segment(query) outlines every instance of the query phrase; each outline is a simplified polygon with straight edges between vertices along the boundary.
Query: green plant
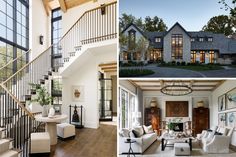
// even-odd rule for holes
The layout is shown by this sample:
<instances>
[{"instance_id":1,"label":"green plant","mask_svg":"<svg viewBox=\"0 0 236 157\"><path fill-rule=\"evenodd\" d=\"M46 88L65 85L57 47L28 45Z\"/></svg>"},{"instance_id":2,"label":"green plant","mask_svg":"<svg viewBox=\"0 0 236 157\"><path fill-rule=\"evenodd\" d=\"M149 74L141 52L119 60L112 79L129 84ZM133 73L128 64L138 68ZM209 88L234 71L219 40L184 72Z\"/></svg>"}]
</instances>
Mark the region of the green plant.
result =
<instances>
[{"instance_id":1,"label":"green plant","mask_svg":"<svg viewBox=\"0 0 236 157\"><path fill-rule=\"evenodd\" d=\"M175 128L175 124L171 122L167 124L169 130L173 130Z\"/></svg>"},{"instance_id":2,"label":"green plant","mask_svg":"<svg viewBox=\"0 0 236 157\"><path fill-rule=\"evenodd\" d=\"M31 100L31 102L37 102L42 106L51 104L52 100L53 99L47 91L46 88L41 86L42 85L36 84L31 84L33 83L29 84L33 87L32 88L36 90L36 98Z\"/></svg>"}]
</instances>

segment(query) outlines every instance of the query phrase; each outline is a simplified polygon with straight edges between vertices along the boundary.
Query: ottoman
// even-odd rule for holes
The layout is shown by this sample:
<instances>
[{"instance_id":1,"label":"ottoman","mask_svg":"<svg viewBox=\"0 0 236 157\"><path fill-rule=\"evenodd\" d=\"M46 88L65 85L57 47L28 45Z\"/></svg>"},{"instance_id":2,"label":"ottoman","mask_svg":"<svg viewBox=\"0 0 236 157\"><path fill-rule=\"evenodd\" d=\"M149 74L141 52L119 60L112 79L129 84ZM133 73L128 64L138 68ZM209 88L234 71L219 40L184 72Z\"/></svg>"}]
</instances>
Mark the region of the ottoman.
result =
<instances>
[{"instance_id":1,"label":"ottoman","mask_svg":"<svg viewBox=\"0 0 236 157\"><path fill-rule=\"evenodd\" d=\"M71 137L75 137L75 126L71 124L65 123L60 123L62 124L57 124L57 134L60 138L65 139Z\"/></svg>"},{"instance_id":2,"label":"ottoman","mask_svg":"<svg viewBox=\"0 0 236 157\"><path fill-rule=\"evenodd\" d=\"M189 156L190 154L190 147L188 143L175 143L174 146L175 155L178 156L178 155Z\"/></svg>"},{"instance_id":3,"label":"ottoman","mask_svg":"<svg viewBox=\"0 0 236 157\"><path fill-rule=\"evenodd\" d=\"M31 133L31 149L30 153L32 154L37 153L50 153L50 137L48 132L43 132L41 133Z\"/></svg>"}]
</instances>

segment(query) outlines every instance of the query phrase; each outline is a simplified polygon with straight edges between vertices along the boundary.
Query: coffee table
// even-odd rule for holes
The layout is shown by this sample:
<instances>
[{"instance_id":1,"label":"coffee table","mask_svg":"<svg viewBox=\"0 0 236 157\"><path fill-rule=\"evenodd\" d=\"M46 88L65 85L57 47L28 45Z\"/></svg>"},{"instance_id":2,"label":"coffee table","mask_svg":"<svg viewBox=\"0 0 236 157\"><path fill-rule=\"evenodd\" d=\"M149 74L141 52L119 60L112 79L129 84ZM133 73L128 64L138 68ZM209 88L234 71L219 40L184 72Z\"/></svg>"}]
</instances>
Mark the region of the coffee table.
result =
<instances>
[{"instance_id":1,"label":"coffee table","mask_svg":"<svg viewBox=\"0 0 236 157\"><path fill-rule=\"evenodd\" d=\"M179 138L172 136L168 136L170 137L163 137L161 140L161 150L164 151L166 147L174 147L174 143L184 143L182 142L186 143L189 143L190 149L191 152L192 150L192 140L194 140L194 137L187 137ZM168 142L173 142L170 144L168 144Z\"/></svg>"}]
</instances>

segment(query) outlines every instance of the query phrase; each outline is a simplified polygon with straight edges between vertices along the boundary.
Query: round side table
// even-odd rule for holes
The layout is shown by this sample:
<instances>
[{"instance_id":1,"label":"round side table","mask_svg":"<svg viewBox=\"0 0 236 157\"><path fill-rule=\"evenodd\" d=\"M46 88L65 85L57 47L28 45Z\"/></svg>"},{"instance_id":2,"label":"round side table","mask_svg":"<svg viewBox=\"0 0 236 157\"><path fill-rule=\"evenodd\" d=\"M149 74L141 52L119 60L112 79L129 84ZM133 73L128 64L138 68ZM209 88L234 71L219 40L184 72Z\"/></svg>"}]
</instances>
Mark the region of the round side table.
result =
<instances>
[{"instance_id":1,"label":"round side table","mask_svg":"<svg viewBox=\"0 0 236 157\"><path fill-rule=\"evenodd\" d=\"M36 115L35 118L36 121L45 122L46 124L46 131L49 133L50 137L50 141L51 145L56 145L57 143L57 135L56 124L59 123L64 120L67 119L68 116L63 114L61 115L56 115L50 118L48 117L42 117L42 115Z\"/></svg>"},{"instance_id":2,"label":"round side table","mask_svg":"<svg viewBox=\"0 0 236 157\"><path fill-rule=\"evenodd\" d=\"M131 157L129 156L132 155L135 157L135 155L132 148L131 144L136 142L137 141L130 139L132 140L127 141L126 139L125 143L129 143L129 149L127 157Z\"/></svg>"}]
</instances>

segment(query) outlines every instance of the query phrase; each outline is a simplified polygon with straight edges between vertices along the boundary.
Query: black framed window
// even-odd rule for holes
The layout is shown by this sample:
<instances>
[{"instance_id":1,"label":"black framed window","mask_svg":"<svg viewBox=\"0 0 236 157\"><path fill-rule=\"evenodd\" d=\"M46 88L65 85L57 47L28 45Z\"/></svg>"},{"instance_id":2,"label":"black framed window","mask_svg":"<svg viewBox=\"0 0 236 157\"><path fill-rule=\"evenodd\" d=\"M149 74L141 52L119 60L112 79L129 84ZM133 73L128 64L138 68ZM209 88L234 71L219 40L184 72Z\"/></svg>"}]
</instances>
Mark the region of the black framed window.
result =
<instances>
[{"instance_id":1,"label":"black framed window","mask_svg":"<svg viewBox=\"0 0 236 157\"><path fill-rule=\"evenodd\" d=\"M172 54L172 59L182 59L183 57L183 35L181 34L172 34L171 40L171 44L172 52L171 50Z\"/></svg>"},{"instance_id":2,"label":"black framed window","mask_svg":"<svg viewBox=\"0 0 236 157\"><path fill-rule=\"evenodd\" d=\"M21 55L26 52L29 48L29 1L27 0L0 0L0 67L4 66L6 63L15 58ZM23 57L19 60L13 64L9 65L5 71L1 73L0 78L1 79L3 79L10 76L20 68L27 62L28 58L27 56L23 55L25 57Z\"/></svg>"},{"instance_id":3,"label":"black framed window","mask_svg":"<svg viewBox=\"0 0 236 157\"><path fill-rule=\"evenodd\" d=\"M205 63L205 51L200 51L200 63Z\"/></svg>"},{"instance_id":4,"label":"black framed window","mask_svg":"<svg viewBox=\"0 0 236 157\"><path fill-rule=\"evenodd\" d=\"M191 62L194 63L196 62L196 51L191 51Z\"/></svg>"},{"instance_id":5,"label":"black framed window","mask_svg":"<svg viewBox=\"0 0 236 157\"><path fill-rule=\"evenodd\" d=\"M60 8L56 9L52 11L51 28L51 33L52 31L51 38L52 39L51 42L53 44L57 44L61 38L62 36L62 28L61 23L62 17ZM54 47L53 50L53 54L57 54L59 53L58 49Z\"/></svg>"},{"instance_id":6,"label":"black framed window","mask_svg":"<svg viewBox=\"0 0 236 157\"><path fill-rule=\"evenodd\" d=\"M56 44L59 42L62 36L62 28L61 23L62 17L61 13L62 15L60 8L58 8L53 10L52 9L51 24L51 44L53 44L52 53L52 66L53 68L57 68L60 64L60 63L62 56L62 55L58 48Z\"/></svg>"}]
</instances>

